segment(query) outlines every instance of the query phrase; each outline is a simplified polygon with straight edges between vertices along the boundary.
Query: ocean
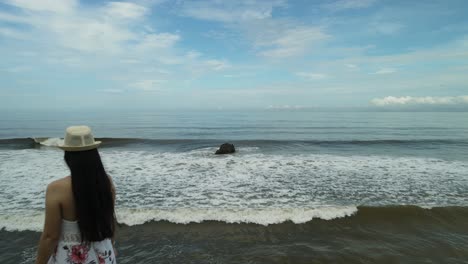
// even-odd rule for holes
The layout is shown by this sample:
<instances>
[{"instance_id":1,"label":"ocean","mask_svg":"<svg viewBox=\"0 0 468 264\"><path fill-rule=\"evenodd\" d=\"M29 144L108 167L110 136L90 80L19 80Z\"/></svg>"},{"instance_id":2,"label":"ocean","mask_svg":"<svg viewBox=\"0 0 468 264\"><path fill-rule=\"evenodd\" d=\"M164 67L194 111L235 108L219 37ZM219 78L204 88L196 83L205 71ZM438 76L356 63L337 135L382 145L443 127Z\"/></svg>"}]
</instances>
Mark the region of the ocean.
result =
<instances>
[{"instance_id":1,"label":"ocean","mask_svg":"<svg viewBox=\"0 0 468 264\"><path fill-rule=\"evenodd\" d=\"M44 194L47 183L70 174L63 160L63 152L56 147L67 126L84 124L92 127L95 137L103 141L100 151L107 172L112 176L117 189L116 209L119 226L117 236L118 263L468 263L468 112L372 112L316 111L299 110L223 110L203 111L166 110L26 111L0 111L0 263L32 263L43 222ZM234 143L237 153L230 155L213 155L218 146L225 142Z\"/></svg>"}]
</instances>

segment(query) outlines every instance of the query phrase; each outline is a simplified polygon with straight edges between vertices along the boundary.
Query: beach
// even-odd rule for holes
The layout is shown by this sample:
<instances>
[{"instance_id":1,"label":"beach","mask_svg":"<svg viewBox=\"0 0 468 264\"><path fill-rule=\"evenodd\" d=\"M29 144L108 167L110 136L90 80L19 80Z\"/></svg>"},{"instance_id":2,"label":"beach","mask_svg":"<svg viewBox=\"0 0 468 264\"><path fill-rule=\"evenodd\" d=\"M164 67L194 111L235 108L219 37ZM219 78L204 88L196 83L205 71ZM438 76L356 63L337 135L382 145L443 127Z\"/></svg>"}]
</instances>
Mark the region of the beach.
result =
<instances>
[{"instance_id":1,"label":"beach","mask_svg":"<svg viewBox=\"0 0 468 264\"><path fill-rule=\"evenodd\" d=\"M119 263L466 263L468 252L466 247L468 223L468 209L459 207L426 209L414 207L402 207L370 208L359 208L357 213L350 217L331 220L313 220L303 224L295 224L289 221L284 223L266 226L255 224L231 224L215 221L182 225L165 221L151 222L130 227L120 226L117 236L117 249ZM14 232L1 231L2 263L31 263L35 254L34 248L40 234L32 231Z\"/></svg>"},{"instance_id":2,"label":"beach","mask_svg":"<svg viewBox=\"0 0 468 264\"><path fill-rule=\"evenodd\" d=\"M3 113L0 117L0 263L31 263L43 223L44 191L48 182L67 175L68 171L63 161L63 152L56 148L64 128L70 124L86 124L92 127L98 140L104 141L100 150L107 172L112 176L117 189L116 213L118 222L117 245L119 263L464 263L468 257L468 126L466 113L341 112L285 111L236 111L200 112L166 111L79 113ZM225 142L233 143L238 151L232 155L213 155L218 146Z\"/></svg>"}]
</instances>

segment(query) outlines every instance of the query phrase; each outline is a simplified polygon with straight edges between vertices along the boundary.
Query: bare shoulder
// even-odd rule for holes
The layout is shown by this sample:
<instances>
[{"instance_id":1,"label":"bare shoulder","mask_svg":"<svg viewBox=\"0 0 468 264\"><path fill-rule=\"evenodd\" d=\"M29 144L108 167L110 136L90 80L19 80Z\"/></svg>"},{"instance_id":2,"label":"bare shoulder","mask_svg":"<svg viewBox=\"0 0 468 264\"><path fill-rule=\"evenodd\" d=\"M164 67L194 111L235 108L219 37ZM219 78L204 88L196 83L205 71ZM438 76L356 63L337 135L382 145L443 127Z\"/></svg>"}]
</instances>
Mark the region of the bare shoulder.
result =
<instances>
[{"instance_id":1,"label":"bare shoulder","mask_svg":"<svg viewBox=\"0 0 468 264\"><path fill-rule=\"evenodd\" d=\"M68 191L71 187L71 177L69 176L62 178L54 181L48 184L47 188L47 192L50 193L59 193L64 191Z\"/></svg>"}]
</instances>

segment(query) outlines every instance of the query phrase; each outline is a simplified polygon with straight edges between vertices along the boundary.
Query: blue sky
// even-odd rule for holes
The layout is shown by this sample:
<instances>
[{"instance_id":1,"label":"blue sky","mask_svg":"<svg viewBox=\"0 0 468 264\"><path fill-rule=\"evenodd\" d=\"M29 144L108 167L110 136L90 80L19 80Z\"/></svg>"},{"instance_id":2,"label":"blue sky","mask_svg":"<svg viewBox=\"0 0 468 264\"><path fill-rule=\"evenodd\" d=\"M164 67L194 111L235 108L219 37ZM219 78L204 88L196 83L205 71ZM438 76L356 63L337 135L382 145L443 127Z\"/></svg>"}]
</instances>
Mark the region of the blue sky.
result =
<instances>
[{"instance_id":1,"label":"blue sky","mask_svg":"<svg viewBox=\"0 0 468 264\"><path fill-rule=\"evenodd\" d=\"M274 108L330 107L447 106L468 107L468 1L461 0L431 1L342 0L330 1L243 0L155 1L147 0L119 2L80 0L0 0L0 108L204 108Z\"/></svg>"}]
</instances>

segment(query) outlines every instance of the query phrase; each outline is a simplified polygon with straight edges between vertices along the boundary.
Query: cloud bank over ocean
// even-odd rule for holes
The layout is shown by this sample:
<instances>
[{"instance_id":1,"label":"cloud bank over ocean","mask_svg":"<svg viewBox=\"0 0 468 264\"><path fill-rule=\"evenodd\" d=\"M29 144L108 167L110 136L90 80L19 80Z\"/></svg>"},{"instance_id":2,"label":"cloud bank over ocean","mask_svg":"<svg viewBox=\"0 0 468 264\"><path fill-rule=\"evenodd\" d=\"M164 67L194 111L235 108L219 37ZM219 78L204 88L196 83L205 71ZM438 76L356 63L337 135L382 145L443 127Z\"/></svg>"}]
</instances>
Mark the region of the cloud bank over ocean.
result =
<instances>
[{"instance_id":1,"label":"cloud bank over ocean","mask_svg":"<svg viewBox=\"0 0 468 264\"><path fill-rule=\"evenodd\" d=\"M372 105L378 108L394 109L417 110L448 110L446 111L455 110L468 110L468 95L462 95L460 96L430 96L420 97L404 96L398 97L392 96L388 96L381 98L375 98L370 101Z\"/></svg>"},{"instance_id":2,"label":"cloud bank over ocean","mask_svg":"<svg viewBox=\"0 0 468 264\"><path fill-rule=\"evenodd\" d=\"M433 97L429 96L423 97L417 97L405 96L399 97L389 96L382 98L375 98L371 100L371 103L376 106L390 106L413 105L468 105L468 95L460 96Z\"/></svg>"},{"instance_id":3,"label":"cloud bank over ocean","mask_svg":"<svg viewBox=\"0 0 468 264\"><path fill-rule=\"evenodd\" d=\"M433 97L429 96L423 97L417 97L405 96L399 97L389 96L382 98L375 98L371 100L371 103L376 106L381 106L404 105L468 105L468 94L463 96L459 96L453 97L454 96L438 97Z\"/></svg>"}]
</instances>

